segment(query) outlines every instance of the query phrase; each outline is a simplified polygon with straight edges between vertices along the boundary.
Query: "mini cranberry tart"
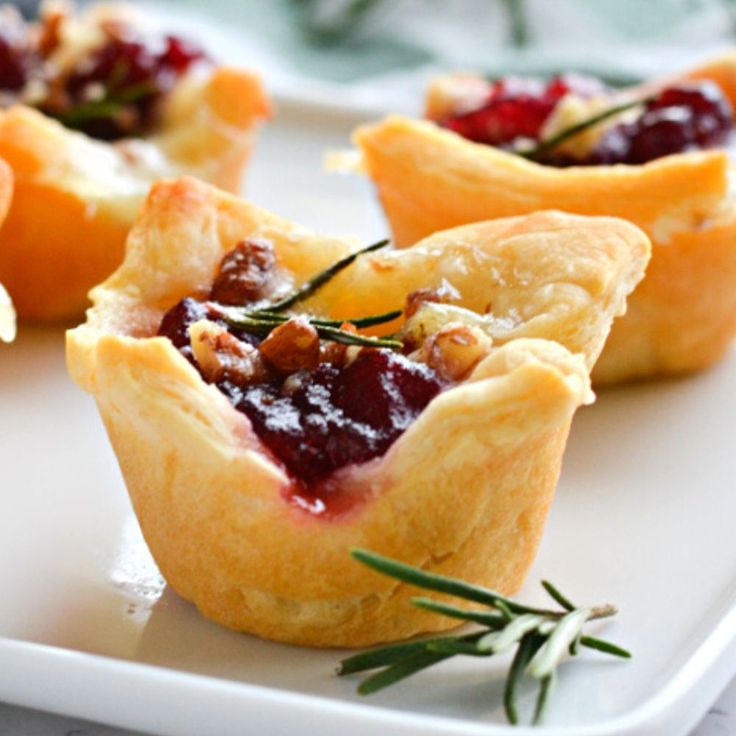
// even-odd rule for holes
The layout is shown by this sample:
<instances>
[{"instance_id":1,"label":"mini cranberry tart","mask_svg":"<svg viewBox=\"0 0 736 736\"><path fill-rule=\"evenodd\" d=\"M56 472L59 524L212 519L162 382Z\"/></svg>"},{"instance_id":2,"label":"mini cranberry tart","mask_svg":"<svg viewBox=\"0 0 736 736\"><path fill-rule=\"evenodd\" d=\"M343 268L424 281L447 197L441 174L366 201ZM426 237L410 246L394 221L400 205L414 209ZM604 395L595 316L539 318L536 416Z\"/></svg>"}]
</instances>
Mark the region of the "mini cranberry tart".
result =
<instances>
[{"instance_id":1,"label":"mini cranberry tart","mask_svg":"<svg viewBox=\"0 0 736 736\"><path fill-rule=\"evenodd\" d=\"M588 372L603 345L612 320L644 272L651 248L645 234L625 221L548 213L476 224L434 235L411 248L396 251L382 242L359 252L354 242L317 235L193 179L155 183L129 238L124 264L94 291L86 323L68 333L67 360L74 381L96 397L146 540L168 584L214 622L269 638L320 646L357 646L449 627L453 623L405 606L412 589L372 574L349 556L349 548L358 546L511 593L519 587L539 543L573 412L591 399Z\"/></svg>"},{"instance_id":2,"label":"mini cranberry tart","mask_svg":"<svg viewBox=\"0 0 736 736\"><path fill-rule=\"evenodd\" d=\"M628 314L615 322L609 341L592 376L597 385L690 372L704 368L721 358L736 332L736 207L732 185L733 169L728 153L734 134L733 106L736 101L736 53L678 77L624 90L612 90L597 79L564 74L549 81L511 78L489 81L473 75L452 75L435 79L428 93L426 123L396 116L358 130L355 137L368 173L373 178L397 242L404 246L442 229L494 217L506 217L551 208L587 215L616 215L639 225L651 238L654 248L649 273L630 300Z\"/></svg>"},{"instance_id":3,"label":"mini cranberry tart","mask_svg":"<svg viewBox=\"0 0 736 736\"><path fill-rule=\"evenodd\" d=\"M270 115L270 103L257 75L217 65L203 49L189 40L151 30L143 18L124 5L94 5L77 15L61 4L45 4L37 22L25 22L11 6L0 6L0 152L15 172L15 195L6 223L0 231L0 280L6 284L22 318L41 320L63 319L80 314L87 303L87 291L111 272L122 260L125 237L137 210L151 183L158 178L192 174L227 190L237 191L258 124Z\"/></svg>"}]
</instances>

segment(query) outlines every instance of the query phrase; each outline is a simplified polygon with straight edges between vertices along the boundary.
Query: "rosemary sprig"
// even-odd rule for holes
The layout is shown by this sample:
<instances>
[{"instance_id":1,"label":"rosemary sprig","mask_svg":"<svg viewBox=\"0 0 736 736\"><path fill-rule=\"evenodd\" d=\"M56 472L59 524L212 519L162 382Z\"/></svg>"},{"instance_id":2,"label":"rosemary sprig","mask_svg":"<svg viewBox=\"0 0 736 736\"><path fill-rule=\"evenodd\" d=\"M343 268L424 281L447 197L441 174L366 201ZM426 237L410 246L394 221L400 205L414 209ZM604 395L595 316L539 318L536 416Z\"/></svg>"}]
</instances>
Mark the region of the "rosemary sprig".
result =
<instances>
[{"instance_id":1,"label":"rosemary sprig","mask_svg":"<svg viewBox=\"0 0 736 736\"><path fill-rule=\"evenodd\" d=\"M134 103L152 94L153 88L149 82L142 82L137 84L131 85L122 90L116 91L109 90L102 98L81 103L65 111L56 114L56 118L67 127L73 127L92 120L105 119L113 119L120 114L125 105Z\"/></svg>"},{"instance_id":2,"label":"rosemary sprig","mask_svg":"<svg viewBox=\"0 0 736 736\"><path fill-rule=\"evenodd\" d=\"M319 326L340 328L343 324L347 323L359 328L363 328L391 322L401 316L403 310L394 310L389 312L373 315L367 317L338 319L330 320L312 317L308 317L311 324ZM243 315L255 317L264 321L270 321L277 324L287 321L291 315L271 311L269 308L265 310L260 310L244 311ZM232 319L237 319L237 312L230 313Z\"/></svg>"},{"instance_id":3,"label":"rosemary sprig","mask_svg":"<svg viewBox=\"0 0 736 736\"><path fill-rule=\"evenodd\" d=\"M384 348L398 350L403 347L403 341L390 338L377 338L369 337L332 327L316 325L316 329L319 336L324 339L350 346L356 346L380 348Z\"/></svg>"},{"instance_id":4,"label":"rosemary sprig","mask_svg":"<svg viewBox=\"0 0 736 736\"><path fill-rule=\"evenodd\" d=\"M428 572L362 549L354 549L350 552L355 559L381 573L410 584L486 606L485 610L469 609L423 597L412 598L412 605L463 621L478 623L485 628L468 634L433 638L382 647L352 656L342 661L338 669L339 676L379 669L358 685L358 692L366 696L456 655L489 657L517 646L506 680L503 701L505 714L511 724L518 723L517 691L522 678L527 675L540 682L532 723L537 724L542 720L556 677L557 668L566 653L575 656L580 645L622 658L630 658L631 654L624 649L604 640L582 635L583 625L594 619L611 617L618 612L614 606L577 607L548 581L543 581L543 587L562 610L550 610L525 605L485 588L453 578Z\"/></svg>"},{"instance_id":5,"label":"rosemary sprig","mask_svg":"<svg viewBox=\"0 0 736 736\"><path fill-rule=\"evenodd\" d=\"M230 307L222 311L222 318L230 325L264 338L276 327L288 321L294 316L283 312L313 294L338 273L353 263L359 255L385 247L389 241L382 240L347 256L313 277L291 293L278 301L263 307ZM347 345L378 348L399 349L403 348L403 342L397 339L368 337L341 328L343 324L348 323L358 328L363 328L391 322L401 316L402 310L393 310L388 312L364 317L335 320L325 319L303 315L306 320L315 328L320 338Z\"/></svg>"},{"instance_id":6,"label":"rosemary sprig","mask_svg":"<svg viewBox=\"0 0 736 736\"><path fill-rule=\"evenodd\" d=\"M289 308L295 304L309 297L341 271L353 263L359 256L385 247L391 241L387 240L381 240L347 256L305 282L303 285L290 294L268 307L270 311L278 312Z\"/></svg>"},{"instance_id":7,"label":"rosemary sprig","mask_svg":"<svg viewBox=\"0 0 736 736\"><path fill-rule=\"evenodd\" d=\"M570 126L532 147L527 149L515 150L514 154L533 161L539 160L542 155L552 150L568 140L590 128L606 120L630 109L646 104L652 98L644 98L630 101L614 106Z\"/></svg>"}]
</instances>

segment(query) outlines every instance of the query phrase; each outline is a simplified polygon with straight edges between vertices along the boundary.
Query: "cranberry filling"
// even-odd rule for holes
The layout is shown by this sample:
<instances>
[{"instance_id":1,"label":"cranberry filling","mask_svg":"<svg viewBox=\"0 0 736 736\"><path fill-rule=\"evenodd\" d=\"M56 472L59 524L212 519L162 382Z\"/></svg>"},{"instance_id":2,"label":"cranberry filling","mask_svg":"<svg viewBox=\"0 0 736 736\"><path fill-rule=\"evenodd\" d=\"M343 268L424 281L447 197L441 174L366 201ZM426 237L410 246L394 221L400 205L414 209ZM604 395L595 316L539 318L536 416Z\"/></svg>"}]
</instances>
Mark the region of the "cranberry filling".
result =
<instances>
[{"instance_id":1,"label":"cranberry filling","mask_svg":"<svg viewBox=\"0 0 736 736\"><path fill-rule=\"evenodd\" d=\"M733 113L731 107L718 86L711 82L703 82L695 84L666 88L645 105L644 111L638 119L630 123L616 125L608 131L591 154L591 163L621 163L640 164L671 154L724 145L733 127Z\"/></svg>"},{"instance_id":2,"label":"cranberry filling","mask_svg":"<svg viewBox=\"0 0 736 736\"><path fill-rule=\"evenodd\" d=\"M150 40L139 36L130 28L117 23L102 27L107 40L82 56L71 69L60 70L47 58L55 49L54 43L50 44L43 20L39 26L24 23L17 14L0 15L0 92L11 93L23 102L25 85L32 80L36 83L35 89L46 89L45 94L33 103L45 113L58 119L68 127L80 130L95 138L110 140L147 134L155 125L161 101L179 79L195 63L207 59L205 53L195 44L174 36L165 36ZM58 35L58 28L54 27L53 37Z\"/></svg>"},{"instance_id":3,"label":"cranberry filling","mask_svg":"<svg viewBox=\"0 0 736 736\"><path fill-rule=\"evenodd\" d=\"M287 493L289 501L315 512L339 513L346 510L346 500L340 497L338 484L331 484L330 479L336 471L350 465L363 463L383 455L447 383L430 367L391 350L380 348L361 348L354 360L348 360L344 344L329 343L322 346L320 362L314 368L285 372L266 349L266 339L257 358L258 367L245 366L248 370L207 373L194 357L189 329L198 320L207 319L251 346L259 346L263 338L233 328L224 318L228 306L213 300L218 292L225 297L229 305L256 302L279 282L269 244L262 241L244 241L224 257L208 300L187 297L170 309L163 317L158 334L167 337L198 368L205 379L213 382L250 421L260 440L282 464L293 480ZM252 352L246 358L253 361Z\"/></svg>"},{"instance_id":4,"label":"cranberry filling","mask_svg":"<svg viewBox=\"0 0 736 736\"><path fill-rule=\"evenodd\" d=\"M300 494L310 495L316 484L346 465L363 463L383 454L408 427L442 387L441 381L429 367L387 350L372 349L364 351L345 368L324 363L314 370L294 374L285 381L241 387L226 382L219 386L237 408L249 417L258 436L298 481Z\"/></svg>"},{"instance_id":5,"label":"cranberry filling","mask_svg":"<svg viewBox=\"0 0 736 736\"><path fill-rule=\"evenodd\" d=\"M17 25L0 16L0 90L19 91L26 83L30 69L34 61L23 34L22 28L18 29Z\"/></svg>"},{"instance_id":6,"label":"cranberry filling","mask_svg":"<svg viewBox=\"0 0 736 736\"><path fill-rule=\"evenodd\" d=\"M612 125L589 153L581 158L549 151L540 159L542 163L555 166L583 165L642 164L670 154L724 145L734 127L733 109L720 88L713 81L680 83L664 89L643 105L640 115L635 120ZM522 140L539 142L544 124L562 98L571 92L583 97L604 94L607 89L596 80L586 77L564 76L555 78L545 86L536 80L522 81L513 78L492 83L486 102L479 108L448 116L439 123L473 141L511 149Z\"/></svg>"},{"instance_id":7,"label":"cranberry filling","mask_svg":"<svg viewBox=\"0 0 736 736\"><path fill-rule=\"evenodd\" d=\"M487 99L480 108L444 118L440 123L444 126L473 141L501 147L508 146L518 139L538 139L544 124L562 97L571 92L586 97L601 93L606 88L595 78L569 74L555 77L546 85L535 79L520 79L514 77L498 80L492 84Z\"/></svg>"},{"instance_id":8,"label":"cranberry filling","mask_svg":"<svg viewBox=\"0 0 736 736\"><path fill-rule=\"evenodd\" d=\"M187 296L179 302L164 315L157 334L168 338L190 362L195 363L190 343L189 330L192 324L200 320L207 319L227 329L237 338L254 346L259 343L259 339L255 336L228 325L222 318L222 311L219 305L210 301L201 301Z\"/></svg>"},{"instance_id":9,"label":"cranberry filling","mask_svg":"<svg viewBox=\"0 0 736 736\"><path fill-rule=\"evenodd\" d=\"M131 34L119 37L111 37L106 43L81 60L65 80L63 101L58 110L48 105L45 111L59 116L63 121L95 138L106 140L114 140L126 136L141 135L154 125L158 105L163 97L195 62L206 58L203 50L188 42L172 36L165 37L159 47ZM106 100L119 109L110 114L94 114L75 117L74 110L91 109L84 106Z\"/></svg>"}]
</instances>

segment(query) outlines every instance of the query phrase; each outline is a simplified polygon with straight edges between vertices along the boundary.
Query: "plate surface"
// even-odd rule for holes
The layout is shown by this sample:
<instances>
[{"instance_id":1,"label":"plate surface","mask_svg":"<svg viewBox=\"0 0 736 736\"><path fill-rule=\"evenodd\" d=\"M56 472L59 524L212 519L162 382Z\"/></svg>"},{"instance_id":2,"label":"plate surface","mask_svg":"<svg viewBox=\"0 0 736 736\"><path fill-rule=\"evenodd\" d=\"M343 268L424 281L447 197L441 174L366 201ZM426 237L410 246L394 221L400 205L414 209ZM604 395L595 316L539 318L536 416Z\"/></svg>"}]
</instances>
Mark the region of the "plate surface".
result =
<instances>
[{"instance_id":1,"label":"plate surface","mask_svg":"<svg viewBox=\"0 0 736 736\"><path fill-rule=\"evenodd\" d=\"M117 466L92 400L71 384L65 373L62 331L22 328L16 345L0 348L0 457L4 510L0 518L0 577L4 585L0 612L0 699L161 734L197 733L202 736L253 733L284 734L524 734L505 726L499 702L507 659L451 661L366 702L354 694L355 682L332 675L341 652L307 650L273 644L217 628L166 588L141 539ZM560 485L540 554L520 597L531 602L544 600L536 581L547 577L579 603L615 602L622 609L618 620L599 628L600 633L632 649L636 658L627 664L589 652L563 668L548 717L549 734L687 734L736 671L736 447L736 352L712 371L692 378L609 391L575 419ZM366 181L322 173L323 150L345 146L356 118L291 105L263 135L251 170L249 192L255 202L321 231L359 234L368 241L386 233ZM524 704L530 707L535 693L527 689Z\"/></svg>"}]
</instances>

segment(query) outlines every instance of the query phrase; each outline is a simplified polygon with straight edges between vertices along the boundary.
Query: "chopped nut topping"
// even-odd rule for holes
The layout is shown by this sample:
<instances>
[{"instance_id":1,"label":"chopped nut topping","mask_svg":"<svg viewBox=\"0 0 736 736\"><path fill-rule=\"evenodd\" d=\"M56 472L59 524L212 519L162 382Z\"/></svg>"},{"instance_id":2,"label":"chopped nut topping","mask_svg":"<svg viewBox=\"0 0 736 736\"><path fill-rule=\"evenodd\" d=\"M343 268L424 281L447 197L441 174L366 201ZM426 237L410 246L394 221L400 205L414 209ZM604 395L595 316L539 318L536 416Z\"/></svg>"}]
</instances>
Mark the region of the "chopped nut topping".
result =
<instances>
[{"instance_id":1,"label":"chopped nut topping","mask_svg":"<svg viewBox=\"0 0 736 736\"><path fill-rule=\"evenodd\" d=\"M333 364L338 367L342 367L346 365L348 361L348 346L344 344L330 341L324 341L320 347L320 362ZM358 330L353 324L345 322L341 324L340 329L343 331L357 334Z\"/></svg>"},{"instance_id":2,"label":"chopped nut topping","mask_svg":"<svg viewBox=\"0 0 736 736\"><path fill-rule=\"evenodd\" d=\"M457 381L465 378L480 361L489 354L492 346L492 339L479 328L458 323L452 323L443 327L436 333L427 338L421 348L417 357L433 369L444 379L451 381Z\"/></svg>"},{"instance_id":3,"label":"chopped nut topping","mask_svg":"<svg viewBox=\"0 0 736 736\"><path fill-rule=\"evenodd\" d=\"M224 256L220 264L219 271L211 289L210 298L220 303L230 305L241 305L271 296L275 288L275 276L274 269L276 261L272 244L264 240L243 240Z\"/></svg>"},{"instance_id":4,"label":"chopped nut topping","mask_svg":"<svg viewBox=\"0 0 736 736\"><path fill-rule=\"evenodd\" d=\"M208 320L199 320L189 328L192 352L202 375L210 384L226 380L241 386L264 381L269 378L269 372L257 348L236 338L224 328Z\"/></svg>"},{"instance_id":5,"label":"chopped nut topping","mask_svg":"<svg viewBox=\"0 0 736 736\"><path fill-rule=\"evenodd\" d=\"M432 289L427 288L414 291L408 295L406 301L405 314L407 319L414 315L425 303L451 303L460 300L460 293L447 280L443 279L441 284L438 288Z\"/></svg>"},{"instance_id":6,"label":"chopped nut topping","mask_svg":"<svg viewBox=\"0 0 736 736\"><path fill-rule=\"evenodd\" d=\"M316 329L304 317L293 317L286 322L277 326L259 346L260 351L265 361L282 374L289 374L304 369L315 369L320 363L320 339Z\"/></svg>"},{"instance_id":7,"label":"chopped nut topping","mask_svg":"<svg viewBox=\"0 0 736 736\"><path fill-rule=\"evenodd\" d=\"M48 57L61 45L63 26L70 16L70 8L68 4L63 2L44 2L41 7L40 14L38 46L39 51L44 58Z\"/></svg>"}]
</instances>

